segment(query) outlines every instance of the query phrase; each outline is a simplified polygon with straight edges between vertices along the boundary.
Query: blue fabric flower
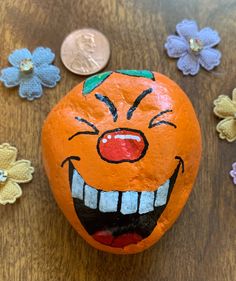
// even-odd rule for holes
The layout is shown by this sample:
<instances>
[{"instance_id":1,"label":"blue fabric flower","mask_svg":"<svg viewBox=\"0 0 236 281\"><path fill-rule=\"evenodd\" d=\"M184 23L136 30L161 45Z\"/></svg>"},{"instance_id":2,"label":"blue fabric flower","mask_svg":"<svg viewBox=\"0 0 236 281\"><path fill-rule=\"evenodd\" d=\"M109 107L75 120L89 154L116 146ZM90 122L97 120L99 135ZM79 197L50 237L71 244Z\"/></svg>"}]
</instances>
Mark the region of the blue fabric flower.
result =
<instances>
[{"instance_id":1,"label":"blue fabric flower","mask_svg":"<svg viewBox=\"0 0 236 281\"><path fill-rule=\"evenodd\" d=\"M201 65L205 69L209 71L213 69L216 66L220 64L221 56L221 52L213 48L213 47L217 45L221 40L217 31L213 30L209 27L206 27L198 31L198 27L196 21L186 19L176 25L176 31L178 35L172 35L168 36L165 44L165 48L169 57L179 58L177 64L178 69L182 71L184 75L196 75L199 71Z\"/></svg>"},{"instance_id":2,"label":"blue fabric flower","mask_svg":"<svg viewBox=\"0 0 236 281\"><path fill-rule=\"evenodd\" d=\"M57 83L60 79L60 71L58 67L52 65L53 60L54 62L55 54L49 48L39 47L34 50L32 54L28 49L22 49L16 50L8 57L8 61L13 66L2 69L0 79L6 87L12 87L19 86L19 93L20 97L24 98L31 101L42 96L43 92L42 86L51 88L55 87Z\"/></svg>"}]
</instances>

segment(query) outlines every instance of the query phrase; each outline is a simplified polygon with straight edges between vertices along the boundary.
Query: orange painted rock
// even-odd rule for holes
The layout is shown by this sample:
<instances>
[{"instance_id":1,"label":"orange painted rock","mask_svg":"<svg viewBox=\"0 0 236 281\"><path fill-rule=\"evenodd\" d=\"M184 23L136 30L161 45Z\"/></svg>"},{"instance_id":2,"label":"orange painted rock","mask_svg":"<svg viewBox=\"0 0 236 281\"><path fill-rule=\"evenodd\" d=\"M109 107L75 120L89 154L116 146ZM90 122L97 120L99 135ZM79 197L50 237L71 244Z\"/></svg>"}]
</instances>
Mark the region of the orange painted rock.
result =
<instances>
[{"instance_id":1,"label":"orange painted rock","mask_svg":"<svg viewBox=\"0 0 236 281\"><path fill-rule=\"evenodd\" d=\"M198 171L201 151L201 135L199 125L193 108L189 100L181 88L164 75L148 71L121 70L114 72L107 72L91 77L76 87L55 106L45 121L42 134L43 158L45 168L55 199L66 217L80 235L89 243L98 249L118 254L128 254L140 252L157 242L176 220L185 204L188 198Z\"/></svg>"}]
</instances>

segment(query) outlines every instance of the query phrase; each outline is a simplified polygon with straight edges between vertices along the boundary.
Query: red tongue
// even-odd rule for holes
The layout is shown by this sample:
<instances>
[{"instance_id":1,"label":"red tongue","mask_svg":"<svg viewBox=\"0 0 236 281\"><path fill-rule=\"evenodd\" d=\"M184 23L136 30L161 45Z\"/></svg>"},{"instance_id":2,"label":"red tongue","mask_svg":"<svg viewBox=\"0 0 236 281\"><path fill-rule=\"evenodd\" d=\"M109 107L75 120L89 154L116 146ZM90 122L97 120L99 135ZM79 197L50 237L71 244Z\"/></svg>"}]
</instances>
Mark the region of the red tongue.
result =
<instances>
[{"instance_id":1,"label":"red tongue","mask_svg":"<svg viewBox=\"0 0 236 281\"><path fill-rule=\"evenodd\" d=\"M97 241L101 243L106 245L110 245L111 244L113 240L113 236L112 236L111 232L107 231L97 231L96 233L91 236Z\"/></svg>"},{"instance_id":2,"label":"red tongue","mask_svg":"<svg viewBox=\"0 0 236 281\"><path fill-rule=\"evenodd\" d=\"M114 237L110 231L97 231L96 233L91 236L97 241L103 244L108 245L114 247L118 247L120 248L126 246L130 244L135 244L142 240L142 237L136 233L127 233Z\"/></svg>"}]
</instances>

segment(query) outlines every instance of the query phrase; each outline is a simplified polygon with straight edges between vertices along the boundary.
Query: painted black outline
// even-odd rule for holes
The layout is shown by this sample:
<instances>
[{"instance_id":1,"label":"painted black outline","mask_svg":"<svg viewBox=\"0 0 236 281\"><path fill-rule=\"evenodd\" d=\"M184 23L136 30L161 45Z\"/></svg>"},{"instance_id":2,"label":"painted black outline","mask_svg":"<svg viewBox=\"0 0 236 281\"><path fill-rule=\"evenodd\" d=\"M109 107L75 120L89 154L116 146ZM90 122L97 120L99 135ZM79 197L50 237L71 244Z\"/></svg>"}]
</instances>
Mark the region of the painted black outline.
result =
<instances>
[{"instance_id":1,"label":"painted black outline","mask_svg":"<svg viewBox=\"0 0 236 281\"><path fill-rule=\"evenodd\" d=\"M180 156L176 156L175 159L179 161L179 163L182 167L182 172L183 174L185 170L185 166L184 161Z\"/></svg>"},{"instance_id":2,"label":"painted black outline","mask_svg":"<svg viewBox=\"0 0 236 281\"><path fill-rule=\"evenodd\" d=\"M148 128L152 128L158 126L162 124L169 125L175 128L177 128L177 127L174 123L167 121L163 120L156 122L158 123L153 123L155 119L167 113L172 112L173 112L173 111L169 109L164 111L163 111L154 116L151 120L150 120Z\"/></svg>"},{"instance_id":3,"label":"painted black outline","mask_svg":"<svg viewBox=\"0 0 236 281\"><path fill-rule=\"evenodd\" d=\"M117 210L121 210L122 202L122 191L118 191L118 197Z\"/></svg>"},{"instance_id":4,"label":"painted black outline","mask_svg":"<svg viewBox=\"0 0 236 281\"><path fill-rule=\"evenodd\" d=\"M95 125L84 119L80 117L75 117L75 119L86 124L92 128L93 130L94 128L94 132L88 131L80 131L76 133L67 139L70 141L71 140L75 137L81 134L97 135L99 134L99 130L97 129Z\"/></svg>"},{"instance_id":5,"label":"painted black outline","mask_svg":"<svg viewBox=\"0 0 236 281\"><path fill-rule=\"evenodd\" d=\"M142 239L149 237L153 232L158 223L160 217L165 210L169 203L170 198L172 194L172 192L175 187L176 181L179 175L180 169L182 165L182 171L183 173L184 161L179 155L174 158L179 161L172 175L169 180L170 180L170 184L168 192L167 199L165 205L157 207L156 208L154 204L154 209L151 213L155 212L156 221L155 219L155 225L151 225L147 228L145 225L145 232L141 233ZM83 215L87 216L92 214L92 217L99 218L96 214L101 214L106 216L106 221L112 219L113 224L116 218L116 214L112 212L103 213L99 210L99 206L97 203L97 209L92 209L92 210L84 205L84 200L77 199L72 197L74 208L78 218L84 229L88 234L92 236L96 230L90 229L89 224L85 224L84 221ZM130 214L124 215L120 213L121 205L121 198L122 192L117 190L111 190L114 191L118 191L120 199L118 201L117 213L118 211L120 219L122 216L125 220L128 217L138 216L143 218L151 215L148 213L144 214L140 214L136 212L135 214ZM76 170L71 161L69 161L69 175L74 175L73 174L74 170ZM114 237L118 236L123 233L121 228L121 232L116 230L113 234ZM72 189L72 176L69 179L70 189ZM96 187L92 187L100 191L104 191L101 189L97 189ZM138 192L139 198L140 199L141 192ZM115 246L106 245L113 248ZM82 210L80 206L84 207ZM155 195L157 190L154 191ZM138 202L138 206L141 204ZM117 248L123 248L122 246ZM100 192L98 192L99 197ZM102 244L102 242L98 242ZM99 223L102 224L103 222ZM83 183L86 184L86 182ZM99 198L98 201L99 204ZM155 205L155 199L154 202Z\"/></svg>"},{"instance_id":6,"label":"painted black outline","mask_svg":"<svg viewBox=\"0 0 236 281\"><path fill-rule=\"evenodd\" d=\"M152 71L146 70L148 69L145 69L141 70L135 70L138 71L147 71L151 73L152 74L152 78L151 78L144 76L133 75L126 73L120 72L122 71L124 70L116 70L115 73L116 73L129 76L131 77L144 78L149 79L153 81L155 81L155 77ZM133 70L129 70L127 71L131 71Z\"/></svg>"},{"instance_id":7,"label":"painted black outline","mask_svg":"<svg viewBox=\"0 0 236 281\"><path fill-rule=\"evenodd\" d=\"M100 83L97 84L96 87L95 87L90 91L88 93L84 93L85 84L86 82L89 78L85 80L83 84L82 95L85 96L89 94L102 84L105 80L109 78L113 72L114 71L108 71L106 72L110 72L108 76L102 80L101 79ZM95 75L91 77L90 78L100 75L98 74L96 75Z\"/></svg>"},{"instance_id":8,"label":"painted black outline","mask_svg":"<svg viewBox=\"0 0 236 281\"><path fill-rule=\"evenodd\" d=\"M113 121L116 122L118 117L117 109L114 104L107 96L103 96L102 94L96 93L95 95L96 99L97 99L105 104L108 108L113 117Z\"/></svg>"},{"instance_id":9,"label":"painted black outline","mask_svg":"<svg viewBox=\"0 0 236 281\"><path fill-rule=\"evenodd\" d=\"M80 157L78 156L70 156L66 158L62 161L61 166L62 168L64 166L66 162L71 162L71 160L73 160L80 161Z\"/></svg>"},{"instance_id":10,"label":"painted black outline","mask_svg":"<svg viewBox=\"0 0 236 281\"><path fill-rule=\"evenodd\" d=\"M130 108L127 113L127 118L129 121L132 117L133 113L136 109L142 100L144 98L149 94L153 92L153 88L149 88L149 89L144 90L135 100L133 104Z\"/></svg>"},{"instance_id":11,"label":"painted black outline","mask_svg":"<svg viewBox=\"0 0 236 281\"><path fill-rule=\"evenodd\" d=\"M172 126L173 127L176 129L178 127L176 125L168 121L162 120L154 124L150 127L147 128L151 128L156 127L163 124Z\"/></svg>"},{"instance_id":12,"label":"painted black outline","mask_svg":"<svg viewBox=\"0 0 236 281\"><path fill-rule=\"evenodd\" d=\"M185 168L184 160L179 156L175 156L174 160L175 159L179 161L179 162L176 167L173 174L170 179L173 177L176 172L180 172L179 171L180 166L182 166L182 173L186 172L184 166ZM79 173L72 163L71 160L73 160L80 161L80 157L76 156L70 156L63 160L63 161L61 165L62 168L66 162L68 162L72 164L72 169L77 171L77 173ZM105 191L102 189L98 189L100 188L92 187L99 191ZM123 192L116 189L114 190L110 190L112 191L119 192ZM72 186L72 181L70 181L70 186ZM141 194L141 193L140 191L136 191ZM81 176L83 180L84 180L82 176ZM130 190L133 191L135 190ZM144 189L143 191L145 191ZM138 199L139 201L139 198Z\"/></svg>"},{"instance_id":13,"label":"painted black outline","mask_svg":"<svg viewBox=\"0 0 236 281\"><path fill-rule=\"evenodd\" d=\"M149 144L143 132L139 130L127 128L115 128L117 129L109 130L105 131L98 139L96 149L97 147L97 151L102 160L103 160L109 163L116 164L122 163L126 162L133 163L138 161L144 157L149 146ZM122 130L126 130L132 132L139 133L143 139L144 141L144 145L145 145L143 150L139 158L138 158L134 160L128 160L112 161L108 160L102 156L101 152L100 154L99 145L101 140L105 134L113 133L114 132L120 131Z\"/></svg>"}]
</instances>

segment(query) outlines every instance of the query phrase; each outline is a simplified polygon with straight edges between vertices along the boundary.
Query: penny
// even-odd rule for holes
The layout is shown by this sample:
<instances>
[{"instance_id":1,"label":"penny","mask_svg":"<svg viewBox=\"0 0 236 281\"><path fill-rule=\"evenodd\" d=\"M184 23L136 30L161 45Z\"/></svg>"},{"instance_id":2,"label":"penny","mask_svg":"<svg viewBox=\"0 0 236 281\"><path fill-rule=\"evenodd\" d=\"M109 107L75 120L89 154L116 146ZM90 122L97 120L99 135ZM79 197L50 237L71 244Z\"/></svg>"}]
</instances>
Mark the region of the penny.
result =
<instances>
[{"instance_id":1,"label":"penny","mask_svg":"<svg viewBox=\"0 0 236 281\"><path fill-rule=\"evenodd\" d=\"M110 45L108 39L100 32L94 29L88 28L83 28L85 29L80 29L73 32L67 36L62 44L61 49L61 58L63 63L67 69L76 74L83 75L90 75L100 71L107 65L110 55Z\"/></svg>"}]
</instances>

